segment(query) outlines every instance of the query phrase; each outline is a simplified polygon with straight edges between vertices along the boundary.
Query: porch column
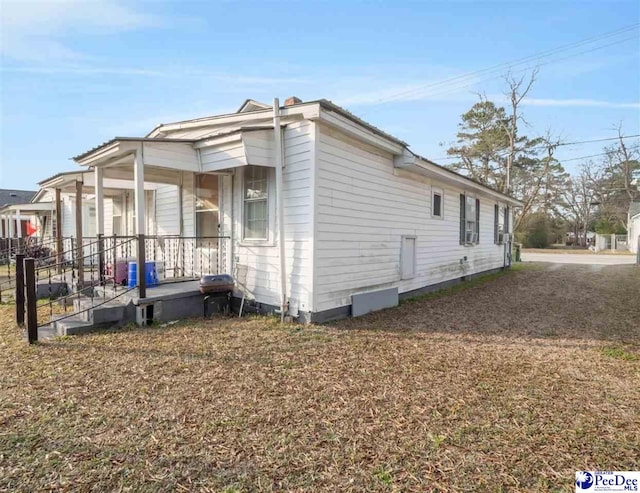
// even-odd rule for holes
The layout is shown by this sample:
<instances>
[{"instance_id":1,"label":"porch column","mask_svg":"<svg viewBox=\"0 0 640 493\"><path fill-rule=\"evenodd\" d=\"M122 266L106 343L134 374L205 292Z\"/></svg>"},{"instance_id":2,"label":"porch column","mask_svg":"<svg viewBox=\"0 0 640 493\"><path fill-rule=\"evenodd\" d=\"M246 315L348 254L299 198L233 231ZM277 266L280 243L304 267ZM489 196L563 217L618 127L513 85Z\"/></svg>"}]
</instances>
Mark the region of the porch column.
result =
<instances>
[{"instance_id":1,"label":"porch column","mask_svg":"<svg viewBox=\"0 0 640 493\"><path fill-rule=\"evenodd\" d=\"M61 196L61 191L58 187L55 190L55 236L57 259L56 257L57 270L59 274L62 272L63 249L62 236L62 219Z\"/></svg>"},{"instance_id":2,"label":"porch column","mask_svg":"<svg viewBox=\"0 0 640 493\"><path fill-rule=\"evenodd\" d=\"M13 239L14 235L14 216L11 214L6 215L8 222L8 237Z\"/></svg>"},{"instance_id":3,"label":"porch column","mask_svg":"<svg viewBox=\"0 0 640 493\"><path fill-rule=\"evenodd\" d=\"M99 167L94 168L95 186L95 198L96 220L96 234L100 235L104 234L104 197L103 182L104 170Z\"/></svg>"},{"instance_id":4,"label":"porch column","mask_svg":"<svg viewBox=\"0 0 640 493\"><path fill-rule=\"evenodd\" d=\"M22 238L22 232L21 217L21 213L20 209L16 209L16 215L15 213L16 220L17 238Z\"/></svg>"},{"instance_id":5,"label":"porch column","mask_svg":"<svg viewBox=\"0 0 640 493\"><path fill-rule=\"evenodd\" d=\"M6 215L2 214L1 216L0 214L1 224L1 236L2 238L6 238L8 235L8 231L6 221Z\"/></svg>"},{"instance_id":6,"label":"porch column","mask_svg":"<svg viewBox=\"0 0 640 493\"><path fill-rule=\"evenodd\" d=\"M143 148L140 144L134 155L134 200L136 217L135 226L138 244L137 253L137 281L139 298L146 298L145 261L145 225L146 221L145 212L144 170L144 163Z\"/></svg>"},{"instance_id":7,"label":"porch column","mask_svg":"<svg viewBox=\"0 0 640 493\"><path fill-rule=\"evenodd\" d=\"M100 167L96 167L94 170L94 179L96 219L96 229L98 257L98 273L100 286L104 286L105 274L105 258L103 237L104 233L104 195L103 184L104 170Z\"/></svg>"},{"instance_id":8,"label":"porch column","mask_svg":"<svg viewBox=\"0 0 640 493\"><path fill-rule=\"evenodd\" d=\"M145 211L144 170L144 162L142 152L142 146L139 146L134 158L134 202L136 217L135 226L136 234L145 234Z\"/></svg>"},{"instance_id":9,"label":"porch column","mask_svg":"<svg viewBox=\"0 0 640 493\"><path fill-rule=\"evenodd\" d=\"M75 202L76 242L76 257L78 277L77 282L80 289L82 288L84 281L84 274L83 269L84 265L83 252L83 242L82 213L83 205L82 200L83 182L77 180L75 183Z\"/></svg>"}]
</instances>

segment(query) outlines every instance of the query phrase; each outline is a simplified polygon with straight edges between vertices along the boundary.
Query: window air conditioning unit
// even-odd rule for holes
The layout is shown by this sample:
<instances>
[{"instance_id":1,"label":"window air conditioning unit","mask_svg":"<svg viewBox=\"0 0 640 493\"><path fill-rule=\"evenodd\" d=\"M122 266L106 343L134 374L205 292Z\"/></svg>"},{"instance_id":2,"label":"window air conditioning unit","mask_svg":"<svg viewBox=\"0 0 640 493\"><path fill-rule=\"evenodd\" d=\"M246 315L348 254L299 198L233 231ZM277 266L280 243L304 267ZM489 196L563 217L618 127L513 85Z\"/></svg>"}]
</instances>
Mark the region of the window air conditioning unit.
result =
<instances>
[{"instance_id":1,"label":"window air conditioning unit","mask_svg":"<svg viewBox=\"0 0 640 493\"><path fill-rule=\"evenodd\" d=\"M469 231L468 232L467 230L465 239L467 244L473 244L477 243L477 233Z\"/></svg>"}]
</instances>

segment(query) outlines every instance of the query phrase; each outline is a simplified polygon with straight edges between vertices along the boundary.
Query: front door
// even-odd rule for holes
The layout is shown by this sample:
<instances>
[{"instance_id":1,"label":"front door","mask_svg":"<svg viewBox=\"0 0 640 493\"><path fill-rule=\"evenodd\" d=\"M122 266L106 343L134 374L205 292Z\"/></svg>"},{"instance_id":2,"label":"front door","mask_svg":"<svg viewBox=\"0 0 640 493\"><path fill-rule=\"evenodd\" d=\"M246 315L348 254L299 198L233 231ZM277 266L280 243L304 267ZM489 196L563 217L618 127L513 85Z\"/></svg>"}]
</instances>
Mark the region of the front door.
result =
<instances>
[{"instance_id":1,"label":"front door","mask_svg":"<svg viewBox=\"0 0 640 493\"><path fill-rule=\"evenodd\" d=\"M212 274L218 273L219 267L219 232L220 222L219 199L219 176L214 174L198 174L196 178L196 224L195 257L194 261L195 275Z\"/></svg>"}]
</instances>

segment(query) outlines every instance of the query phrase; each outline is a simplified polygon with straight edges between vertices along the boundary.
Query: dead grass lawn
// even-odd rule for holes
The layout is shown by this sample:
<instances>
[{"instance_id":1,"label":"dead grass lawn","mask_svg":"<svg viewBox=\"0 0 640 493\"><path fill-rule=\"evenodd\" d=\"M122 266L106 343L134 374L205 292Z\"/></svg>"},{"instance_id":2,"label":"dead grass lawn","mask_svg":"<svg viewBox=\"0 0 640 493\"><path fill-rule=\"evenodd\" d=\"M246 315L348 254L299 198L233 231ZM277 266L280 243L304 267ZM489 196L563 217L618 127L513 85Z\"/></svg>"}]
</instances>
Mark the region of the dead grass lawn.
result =
<instances>
[{"instance_id":1,"label":"dead grass lawn","mask_svg":"<svg viewBox=\"0 0 640 493\"><path fill-rule=\"evenodd\" d=\"M0 306L0 491L573 491L574 472L583 469L638 470L640 453L640 306L640 270L634 266L605 267L596 272L578 265L553 270L526 269L453 294L403 304L400 308L326 326L280 326L269 319L220 319L62 339L28 347L12 324L12 307Z\"/></svg>"}]
</instances>

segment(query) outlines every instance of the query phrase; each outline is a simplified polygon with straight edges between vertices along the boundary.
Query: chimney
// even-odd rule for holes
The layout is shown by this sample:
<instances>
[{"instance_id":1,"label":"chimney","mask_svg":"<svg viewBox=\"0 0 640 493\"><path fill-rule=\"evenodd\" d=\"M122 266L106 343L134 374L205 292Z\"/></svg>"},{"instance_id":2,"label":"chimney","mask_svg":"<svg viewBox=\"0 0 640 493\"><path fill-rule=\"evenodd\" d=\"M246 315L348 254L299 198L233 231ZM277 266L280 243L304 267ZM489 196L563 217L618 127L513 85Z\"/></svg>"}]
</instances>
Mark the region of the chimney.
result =
<instances>
[{"instance_id":1,"label":"chimney","mask_svg":"<svg viewBox=\"0 0 640 493\"><path fill-rule=\"evenodd\" d=\"M284 106L289 106L302 103L302 100L299 98L294 96L290 96L292 97L287 98L284 103Z\"/></svg>"}]
</instances>

